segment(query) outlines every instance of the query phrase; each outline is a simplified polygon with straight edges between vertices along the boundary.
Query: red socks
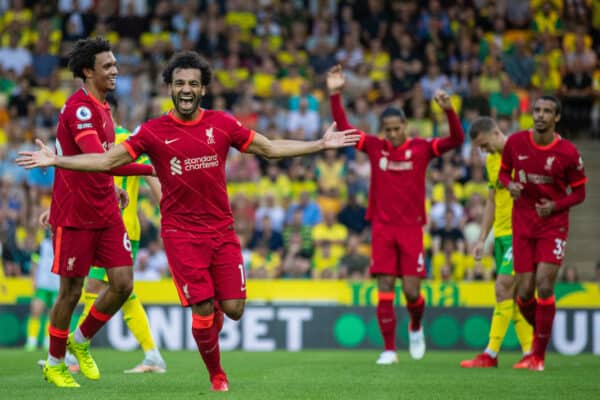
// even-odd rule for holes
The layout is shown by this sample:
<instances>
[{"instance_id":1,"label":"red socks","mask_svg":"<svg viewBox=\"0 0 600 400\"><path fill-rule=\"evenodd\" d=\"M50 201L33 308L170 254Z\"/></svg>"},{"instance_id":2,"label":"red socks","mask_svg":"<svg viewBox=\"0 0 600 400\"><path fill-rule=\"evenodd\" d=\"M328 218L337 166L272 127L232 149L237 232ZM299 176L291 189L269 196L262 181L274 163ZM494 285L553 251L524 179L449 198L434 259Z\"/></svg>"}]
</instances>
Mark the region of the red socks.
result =
<instances>
[{"instance_id":1,"label":"red socks","mask_svg":"<svg viewBox=\"0 0 600 400\"><path fill-rule=\"evenodd\" d=\"M536 298L534 297L527 301L523 300L517 295L517 303L521 312L523 316L535 330L536 326L536 319L537 311L536 313L537 303Z\"/></svg>"},{"instance_id":2,"label":"red socks","mask_svg":"<svg viewBox=\"0 0 600 400\"><path fill-rule=\"evenodd\" d=\"M533 353L538 359L544 360L546 351L551 335L556 310L555 297L553 296L545 299L538 298L535 316L535 323Z\"/></svg>"},{"instance_id":3,"label":"red socks","mask_svg":"<svg viewBox=\"0 0 600 400\"><path fill-rule=\"evenodd\" d=\"M394 292L379 292L378 296L379 298L376 313L380 329L384 342L385 350L395 351L396 347L395 341L396 333L396 317L393 305L394 297Z\"/></svg>"},{"instance_id":4,"label":"red socks","mask_svg":"<svg viewBox=\"0 0 600 400\"><path fill-rule=\"evenodd\" d=\"M425 306L424 298L420 294L418 299L411 303L407 302L407 309L410 315L411 320L410 321L409 330L414 332L420 330L421 326L422 317L424 312Z\"/></svg>"},{"instance_id":5,"label":"red socks","mask_svg":"<svg viewBox=\"0 0 600 400\"><path fill-rule=\"evenodd\" d=\"M199 351L209 373L210 377L220 373L224 373L221 367L220 360L220 352L218 339L219 337L219 327L214 323L215 315L214 313L207 316L203 316L195 314L192 314L192 333L197 345Z\"/></svg>"},{"instance_id":6,"label":"red socks","mask_svg":"<svg viewBox=\"0 0 600 400\"><path fill-rule=\"evenodd\" d=\"M92 305L89 314L79 327L80 331L86 339L92 338L105 324L113 316L101 312L96 309L95 305Z\"/></svg>"},{"instance_id":7,"label":"red socks","mask_svg":"<svg viewBox=\"0 0 600 400\"><path fill-rule=\"evenodd\" d=\"M68 329L63 330L56 328L52 326L49 326L49 335L50 339L49 344L49 355L59 360L64 358L66 353L66 348L67 338L69 333Z\"/></svg>"}]
</instances>

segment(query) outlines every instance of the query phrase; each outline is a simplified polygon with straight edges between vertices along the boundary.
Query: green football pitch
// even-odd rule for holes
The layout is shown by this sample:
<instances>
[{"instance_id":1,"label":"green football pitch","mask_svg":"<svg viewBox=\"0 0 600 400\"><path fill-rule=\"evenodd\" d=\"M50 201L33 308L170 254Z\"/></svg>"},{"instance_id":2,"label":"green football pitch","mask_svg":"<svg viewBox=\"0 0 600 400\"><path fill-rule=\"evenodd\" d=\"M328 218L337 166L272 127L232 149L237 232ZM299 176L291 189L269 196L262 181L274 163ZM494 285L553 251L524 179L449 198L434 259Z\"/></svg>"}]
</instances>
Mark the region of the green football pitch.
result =
<instances>
[{"instance_id":1,"label":"green football pitch","mask_svg":"<svg viewBox=\"0 0 600 400\"><path fill-rule=\"evenodd\" d=\"M406 351L400 351L400 363L392 366L376 366L374 362L378 354L376 351L318 351L254 353L236 351L223 353L222 360L230 381L230 393L210 393L208 379L199 355L194 352L162 352L168 364L168 372L164 374L124 375L122 371L132 366L141 358L141 352L118 352L113 350L95 349L93 353L101 370L101 381L88 381L80 375L75 375L82 387L75 389L58 389L45 382L36 361L46 355L42 351L30 353L14 349L2 349L0 353L0 399L29 400L73 399L168 400L213 398L248 400L257 399L455 399L588 399L597 398L600 388L598 373L600 369L600 358L592 355L563 356L552 353L548 355L544 373L511 369L512 364L520 358L518 353L501 353L499 369L465 370L457 366L461 359L473 356L471 352L429 352L422 361L412 361Z\"/></svg>"}]
</instances>

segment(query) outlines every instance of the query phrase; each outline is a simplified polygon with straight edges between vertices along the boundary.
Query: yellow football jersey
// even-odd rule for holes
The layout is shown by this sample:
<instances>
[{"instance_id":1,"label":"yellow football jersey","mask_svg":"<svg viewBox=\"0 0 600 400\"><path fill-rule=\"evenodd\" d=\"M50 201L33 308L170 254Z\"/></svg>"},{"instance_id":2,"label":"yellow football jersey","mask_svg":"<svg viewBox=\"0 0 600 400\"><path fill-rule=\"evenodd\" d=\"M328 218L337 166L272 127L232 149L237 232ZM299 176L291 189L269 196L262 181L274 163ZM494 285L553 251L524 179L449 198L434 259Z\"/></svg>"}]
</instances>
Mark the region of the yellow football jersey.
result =
<instances>
[{"instance_id":1,"label":"yellow football jersey","mask_svg":"<svg viewBox=\"0 0 600 400\"><path fill-rule=\"evenodd\" d=\"M503 236L512 235L512 216L513 200L510 194L510 192L499 183L498 179L501 163L501 153L496 153L494 154L488 154L486 161L486 166L489 182L489 187L495 190L495 216L493 228L495 237L499 237Z\"/></svg>"},{"instance_id":2,"label":"yellow football jersey","mask_svg":"<svg viewBox=\"0 0 600 400\"><path fill-rule=\"evenodd\" d=\"M128 206L122 210L122 217L130 240L139 241L141 229L137 212L138 206L138 201L140 177L138 176L115 176L114 179L115 184L127 191L129 198ZM115 130L115 143L118 144L126 140L131 134L128 130L118 125ZM150 161L147 156L143 155L138 158L136 162L142 164L150 164Z\"/></svg>"}]
</instances>

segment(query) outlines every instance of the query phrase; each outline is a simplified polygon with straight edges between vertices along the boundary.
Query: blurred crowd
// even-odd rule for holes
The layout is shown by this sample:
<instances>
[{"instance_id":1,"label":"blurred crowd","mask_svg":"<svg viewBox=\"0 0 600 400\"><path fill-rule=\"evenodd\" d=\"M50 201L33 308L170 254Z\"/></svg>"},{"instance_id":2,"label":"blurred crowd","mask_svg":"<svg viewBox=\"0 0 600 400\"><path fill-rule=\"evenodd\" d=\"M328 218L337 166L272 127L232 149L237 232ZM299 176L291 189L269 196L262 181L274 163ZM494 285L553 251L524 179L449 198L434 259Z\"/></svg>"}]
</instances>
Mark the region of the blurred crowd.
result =
<instances>
[{"instance_id":1,"label":"blurred crowd","mask_svg":"<svg viewBox=\"0 0 600 400\"><path fill-rule=\"evenodd\" d=\"M246 126L273 138L310 140L319 137L331 120L324 78L327 70L339 62L347 77L344 99L351 123L368 134L378 135L378 114L387 106L403 107L408 117L408 135L432 138L449 134L442 111L431 102L434 91L441 88L449 92L466 130L477 115L490 115L498 119L501 129L507 133L533 126L529 110L531 100L544 93L559 95L565 106L559 131L568 137L583 135L600 136L600 63L600 1L590 0L428 0L382 0L346 1L324 0L62 0L52 1L0 0L0 233L3 269L8 276L28 275L43 233L36 219L49 206L53 178L52 169L26 171L13 164L18 150L31 148L35 137L53 143L58 114L69 95L81 85L66 68L68 54L77 39L99 35L111 40L120 70L116 91L118 123L129 129L169 110L172 102L159 76L164 63L175 50L195 49L209 60L215 73L202 106L231 112ZM232 150L227 166L231 203L249 278L366 278L370 260L370 227L364 220L371 166L363 153L348 149L274 163ZM483 155L466 140L462 148L432 162L427 182L429 222L425 228L426 262L430 279L446 281L490 280L495 267L490 256L477 263L469 254L481 230L482 214L488 191ZM136 279L159 279L169 273L159 234L160 214L143 186L140 210L142 237L136 268Z\"/></svg>"}]
</instances>

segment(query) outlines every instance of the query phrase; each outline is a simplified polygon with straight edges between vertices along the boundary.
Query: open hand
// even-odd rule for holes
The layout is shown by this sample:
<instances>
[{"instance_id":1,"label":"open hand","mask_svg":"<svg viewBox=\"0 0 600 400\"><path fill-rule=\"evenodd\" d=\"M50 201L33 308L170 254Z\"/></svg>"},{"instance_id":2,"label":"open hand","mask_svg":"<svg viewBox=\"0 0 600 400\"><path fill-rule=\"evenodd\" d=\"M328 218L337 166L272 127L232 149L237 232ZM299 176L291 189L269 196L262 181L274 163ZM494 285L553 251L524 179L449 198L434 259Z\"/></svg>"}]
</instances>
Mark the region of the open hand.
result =
<instances>
[{"instance_id":1,"label":"open hand","mask_svg":"<svg viewBox=\"0 0 600 400\"><path fill-rule=\"evenodd\" d=\"M25 168L30 169L40 167L45 167L54 166L56 162L57 157L54 151L43 143L40 139L36 139L36 144L41 148L37 151L23 151L19 152L19 157L16 158L16 164Z\"/></svg>"},{"instance_id":2,"label":"open hand","mask_svg":"<svg viewBox=\"0 0 600 400\"><path fill-rule=\"evenodd\" d=\"M330 149L353 146L361 139L361 135L356 133L357 129L352 129L341 131L336 131L336 124L334 121L329 127L326 131L322 139L325 148Z\"/></svg>"},{"instance_id":3,"label":"open hand","mask_svg":"<svg viewBox=\"0 0 600 400\"><path fill-rule=\"evenodd\" d=\"M342 66L338 64L330 69L327 74L326 80L328 89L330 94L340 93L345 84L345 78L343 72Z\"/></svg>"}]
</instances>

